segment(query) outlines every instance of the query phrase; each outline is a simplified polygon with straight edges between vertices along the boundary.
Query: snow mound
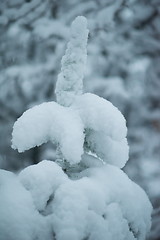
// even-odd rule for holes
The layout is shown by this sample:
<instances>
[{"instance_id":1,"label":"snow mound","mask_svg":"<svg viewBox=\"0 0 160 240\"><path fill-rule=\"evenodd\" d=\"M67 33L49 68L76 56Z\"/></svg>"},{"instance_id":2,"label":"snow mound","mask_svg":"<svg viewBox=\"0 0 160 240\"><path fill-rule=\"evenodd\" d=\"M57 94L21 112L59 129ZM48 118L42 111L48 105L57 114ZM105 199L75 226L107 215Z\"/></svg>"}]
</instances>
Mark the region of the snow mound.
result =
<instances>
[{"instance_id":1,"label":"snow mound","mask_svg":"<svg viewBox=\"0 0 160 240\"><path fill-rule=\"evenodd\" d=\"M89 150L91 151L106 162L117 166L123 168L128 159L128 146L126 136L127 133L126 122L121 112L108 101L104 99L93 94L88 93L77 97L72 107L78 111L84 125L85 131L86 129L85 136L85 140L87 144Z\"/></svg>"},{"instance_id":2,"label":"snow mound","mask_svg":"<svg viewBox=\"0 0 160 240\"><path fill-rule=\"evenodd\" d=\"M48 203L52 198L56 190L60 185L68 180L67 176L60 167L55 163L51 161L43 160L43 161L36 165L32 165L26 168L20 172L19 177L20 180L23 185L26 189L30 191L36 207L40 212L45 212Z\"/></svg>"},{"instance_id":3,"label":"snow mound","mask_svg":"<svg viewBox=\"0 0 160 240\"><path fill-rule=\"evenodd\" d=\"M58 104L54 102L47 102L49 103L44 103L34 107L24 112L22 116L16 121L13 128L12 139L12 147L20 152L22 152L36 146L40 146L41 144L45 143L50 140L54 142L59 143L62 153L65 159L66 159L71 163L76 163L80 161L83 153L83 144L84 140L83 127L81 120L76 112L71 109L63 107Z\"/></svg>"},{"instance_id":4,"label":"snow mound","mask_svg":"<svg viewBox=\"0 0 160 240\"><path fill-rule=\"evenodd\" d=\"M37 240L51 239L51 231L49 230L49 226L47 222L47 219L43 219L39 213L37 212L30 194L21 184L18 180L16 176L10 172L5 171L0 169L0 240L30 240L39 239Z\"/></svg>"},{"instance_id":5,"label":"snow mound","mask_svg":"<svg viewBox=\"0 0 160 240\"><path fill-rule=\"evenodd\" d=\"M79 240L117 240L117 235L119 240L144 240L151 224L151 215L152 207L144 191L129 179L125 173L118 168L107 164L100 167L90 168L80 173L78 181L69 179L59 166L55 163L45 160L38 164L27 168L22 171L17 178L13 174L1 170L0 175L0 233L0 240L32 240L36 239Z\"/></svg>"},{"instance_id":6,"label":"snow mound","mask_svg":"<svg viewBox=\"0 0 160 240\"><path fill-rule=\"evenodd\" d=\"M73 239L80 240L84 239L95 240L117 240L117 235L119 240L144 240L148 231L149 231L151 223L151 219L150 217L152 209L151 205L144 191L130 180L125 173L116 167L109 165L104 166L106 167L89 169L83 172L80 179L76 181L70 181L60 186L55 193L53 204L52 224L56 235L56 240L64 240Z\"/></svg>"}]
</instances>

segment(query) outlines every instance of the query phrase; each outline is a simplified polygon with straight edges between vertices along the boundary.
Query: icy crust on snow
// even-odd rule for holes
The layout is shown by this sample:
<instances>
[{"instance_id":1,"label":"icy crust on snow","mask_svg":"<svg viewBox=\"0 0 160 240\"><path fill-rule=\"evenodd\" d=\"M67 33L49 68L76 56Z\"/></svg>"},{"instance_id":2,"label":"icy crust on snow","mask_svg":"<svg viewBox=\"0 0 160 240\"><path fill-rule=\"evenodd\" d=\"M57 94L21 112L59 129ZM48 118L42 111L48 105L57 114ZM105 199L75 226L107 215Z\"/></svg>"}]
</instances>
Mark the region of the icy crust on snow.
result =
<instances>
[{"instance_id":1,"label":"icy crust on snow","mask_svg":"<svg viewBox=\"0 0 160 240\"><path fill-rule=\"evenodd\" d=\"M150 218L152 207L144 191L129 179L125 173L116 167L107 164L97 168L91 168L84 171L79 175L80 179L76 180L70 180L57 164L50 161L43 161L36 165L30 166L21 172L17 178L12 174L6 171L0 170L0 225L0 240L33 240L38 239L74 240L117 240L117 235L119 240L144 240L152 222Z\"/></svg>"},{"instance_id":2,"label":"icy crust on snow","mask_svg":"<svg viewBox=\"0 0 160 240\"><path fill-rule=\"evenodd\" d=\"M13 128L12 139L12 148L16 149L20 152L24 151L47 142L48 141L59 143L63 155L71 164L79 162L83 153L83 144L84 140L83 127L81 120L79 116L76 112L71 109L66 108L54 102L47 102L49 103L44 103L34 107L26 111L15 123Z\"/></svg>"},{"instance_id":3,"label":"icy crust on snow","mask_svg":"<svg viewBox=\"0 0 160 240\"><path fill-rule=\"evenodd\" d=\"M75 100L71 107L64 107L54 102L48 102L32 108L27 111L18 119L13 128L12 141L12 147L20 152L22 152L33 147L38 146L49 141L55 142L59 144L63 157L72 165L81 161L81 157L84 151L91 151L106 162L117 166L123 168L128 159L128 146L126 136L127 131L125 119L118 109L115 107L108 101L93 94L87 93L75 98Z\"/></svg>"},{"instance_id":4,"label":"icy crust on snow","mask_svg":"<svg viewBox=\"0 0 160 240\"><path fill-rule=\"evenodd\" d=\"M78 16L73 22L71 26L71 37L69 42L67 46L67 49L63 58L62 59L61 63L62 67L61 68L61 72L58 77L58 79L56 85L56 90L55 90L57 98L57 102L65 106L70 106L74 100L74 98L78 95L82 94L83 90L83 80L85 69L87 58L87 49L86 51L88 35L87 22L86 18L82 16Z\"/></svg>"},{"instance_id":5,"label":"icy crust on snow","mask_svg":"<svg viewBox=\"0 0 160 240\"><path fill-rule=\"evenodd\" d=\"M84 125L85 131L86 129L85 139L88 146L88 149L104 160L106 162L117 166L123 168L128 159L128 153L129 149L126 137L127 132L126 123L125 119L119 110L110 102L96 95L90 93L86 93L76 98L74 104L71 106L78 111Z\"/></svg>"}]
</instances>

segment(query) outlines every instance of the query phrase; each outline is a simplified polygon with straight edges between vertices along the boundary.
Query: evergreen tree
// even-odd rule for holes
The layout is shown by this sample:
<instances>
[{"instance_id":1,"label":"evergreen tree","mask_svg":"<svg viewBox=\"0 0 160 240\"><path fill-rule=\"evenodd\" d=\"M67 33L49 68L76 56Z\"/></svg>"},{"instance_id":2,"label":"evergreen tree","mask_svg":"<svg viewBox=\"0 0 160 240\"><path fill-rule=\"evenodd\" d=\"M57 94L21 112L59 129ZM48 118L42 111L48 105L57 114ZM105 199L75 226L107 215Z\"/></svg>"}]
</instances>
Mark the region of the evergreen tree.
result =
<instances>
[{"instance_id":1,"label":"evergreen tree","mask_svg":"<svg viewBox=\"0 0 160 240\"><path fill-rule=\"evenodd\" d=\"M26 111L16 122L13 129L12 142L12 147L17 149L21 152L33 147L38 146L49 141L56 142L60 152L59 156L61 161L54 162L45 160L36 165L32 165L22 170L18 176L15 176L9 172L1 170L0 179L2 183L0 190L0 234L0 240L10 239L15 240L53 239L60 240L82 240L86 239L91 240L135 240L144 240L151 224L151 213L152 207L145 193L139 186L132 182L120 168L124 167L128 159L128 146L126 138L127 129L124 117L117 108L113 106L110 102L91 93L83 93L83 85L84 67L86 63L86 47L88 34L87 23L85 17L77 17L71 27L71 38L65 55L62 60L62 68L57 82L56 91L58 103L54 102L47 102L36 106ZM8 225L10 229L8 232Z\"/></svg>"}]
</instances>

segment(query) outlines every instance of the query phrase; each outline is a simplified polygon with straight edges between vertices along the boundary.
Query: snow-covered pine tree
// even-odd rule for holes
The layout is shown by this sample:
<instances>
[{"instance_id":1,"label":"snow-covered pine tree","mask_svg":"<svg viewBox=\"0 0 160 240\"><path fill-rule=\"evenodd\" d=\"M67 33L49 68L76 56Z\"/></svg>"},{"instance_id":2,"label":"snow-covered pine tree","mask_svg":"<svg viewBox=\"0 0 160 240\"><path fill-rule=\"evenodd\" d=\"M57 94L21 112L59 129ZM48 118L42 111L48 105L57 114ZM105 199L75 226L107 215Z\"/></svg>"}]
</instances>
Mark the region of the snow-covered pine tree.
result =
<instances>
[{"instance_id":1,"label":"snow-covered pine tree","mask_svg":"<svg viewBox=\"0 0 160 240\"><path fill-rule=\"evenodd\" d=\"M49 141L56 143L61 153L61 164L45 160L36 165L30 166L21 171L17 177L11 173L1 170L0 176L2 184L0 191L1 198L0 199L0 240L32 240L36 239L77 240L144 240L151 224L151 219L150 219L152 207L145 193L141 188L131 181L121 169L125 164L128 159L128 146L126 138L127 129L124 118L117 108L108 101L93 94L87 93L83 94L83 84L84 68L86 64L86 49L88 33L87 26L87 20L83 17L77 17L72 24L71 31L71 38L65 55L62 60L62 68L57 82L56 91L58 103L54 102L48 102L32 108L25 112L17 121L14 126L13 131L12 146L20 152L40 145ZM62 171L62 167L74 166L77 171L76 176L71 172L73 168L70 168L70 173ZM10 229L8 232L8 225Z\"/></svg>"}]
</instances>

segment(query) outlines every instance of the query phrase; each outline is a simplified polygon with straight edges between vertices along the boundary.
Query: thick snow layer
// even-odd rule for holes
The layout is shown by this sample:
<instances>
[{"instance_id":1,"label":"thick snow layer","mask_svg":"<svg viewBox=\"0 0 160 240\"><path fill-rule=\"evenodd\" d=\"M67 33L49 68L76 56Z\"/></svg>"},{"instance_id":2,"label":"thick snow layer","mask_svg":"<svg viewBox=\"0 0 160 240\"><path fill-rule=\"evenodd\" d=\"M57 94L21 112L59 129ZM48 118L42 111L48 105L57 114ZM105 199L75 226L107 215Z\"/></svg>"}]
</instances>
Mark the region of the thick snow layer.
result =
<instances>
[{"instance_id":1,"label":"thick snow layer","mask_svg":"<svg viewBox=\"0 0 160 240\"><path fill-rule=\"evenodd\" d=\"M59 240L117 240L117 235L119 240L144 240L150 228L151 219L150 218L152 208L148 199L144 191L130 180L125 173L116 167L107 164L94 168L87 169L79 174L79 180L70 180L56 163L46 160L36 165L31 166L25 169L19 174L18 178L11 173L1 170L0 175L0 234L0 240L26 240L45 239L50 240L54 239Z\"/></svg>"},{"instance_id":2,"label":"thick snow layer","mask_svg":"<svg viewBox=\"0 0 160 240\"><path fill-rule=\"evenodd\" d=\"M80 240L86 238L90 240L117 240L117 235L119 240L133 240L135 239L144 240L147 232L150 228L151 219L150 218L152 208L148 199L144 191L135 184L120 170L113 166L107 165L100 168L96 168L87 170L82 173L82 178L76 181L71 181L63 185L56 191L53 203L53 225L55 230L56 236L58 240L75 239Z\"/></svg>"},{"instance_id":3,"label":"thick snow layer","mask_svg":"<svg viewBox=\"0 0 160 240\"><path fill-rule=\"evenodd\" d=\"M125 119L119 110L110 102L105 99L98 96L94 94L88 93L86 93L76 98L76 99L73 105L74 106L78 109L81 117L84 123L86 128L93 129L96 131L103 131L114 140L120 141L126 137L127 130L126 126L126 122Z\"/></svg>"},{"instance_id":4,"label":"thick snow layer","mask_svg":"<svg viewBox=\"0 0 160 240\"><path fill-rule=\"evenodd\" d=\"M37 240L51 239L51 233L47 219L42 218L40 214L37 211L33 203L32 197L28 191L23 187L14 174L0 169L0 240L30 240L39 239Z\"/></svg>"},{"instance_id":5,"label":"thick snow layer","mask_svg":"<svg viewBox=\"0 0 160 240\"><path fill-rule=\"evenodd\" d=\"M19 176L21 182L26 189L30 191L36 207L39 211L44 212L46 209L48 201L52 198L56 190L62 183L66 182L68 178L67 176L60 167L56 163L49 161L44 160L37 165L32 165L22 170Z\"/></svg>"},{"instance_id":6,"label":"thick snow layer","mask_svg":"<svg viewBox=\"0 0 160 240\"><path fill-rule=\"evenodd\" d=\"M56 90L55 90L57 98L57 102L65 106L70 106L76 96L82 94L83 90L83 80L87 58L87 53L86 49L88 36L87 21L85 17L81 16L78 16L73 22L71 28L71 38L69 43L68 43L66 52L61 62L62 66L61 69L61 73L59 74L56 86Z\"/></svg>"},{"instance_id":7,"label":"thick snow layer","mask_svg":"<svg viewBox=\"0 0 160 240\"><path fill-rule=\"evenodd\" d=\"M106 162L117 166L123 168L128 159L128 146L126 138L127 129L125 120L123 116L117 108L113 106L110 102L93 94L88 93L75 98L74 104L69 107L64 107L54 102L48 102L32 108L25 112L16 122L13 129L12 147L20 152L24 151L33 147L38 146L50 140L59 144L63 157L72 164L80 162L83 153L84 137L85 139L85 150L90 151L95 154Z\"/></svg>"},{"instance_id":8,"label":"thick snow layer","mask_svg":"<svg viewBox=\"0 0 160 240\"><path fill-rule=\"evenodd\" d=\"M50 140L54 142L59 143L62 153L65 159L66 159L71 163L75 163L80 161L83 153L83 146L84 138L83 129L83 125L80 118L76 112L71 109L63 107L58 104L54 102L48 102L34 107L25 112L16 122L13 127L12 140L12 147L20 152L22 152L36 146L40 146L41 144L45 143Z\"/></svg>"},{"instance_id":9,"label":"thick snow layer","mask_svg":"<svg viewBox=\"0 0 160 240\"><path fill-rule=\"evenodd\" d=\"M88 93L77 97L72 107L78 110L80 116L83 122L84 126L86 130L86 140L89 150L96 154L105 161L111 164L115 165L119 167L124 167L124 166L128 159L128 146L126 136L127 133L126 122L121 112L108 101L93 94Z\"/></svg>"}]
</instances>

